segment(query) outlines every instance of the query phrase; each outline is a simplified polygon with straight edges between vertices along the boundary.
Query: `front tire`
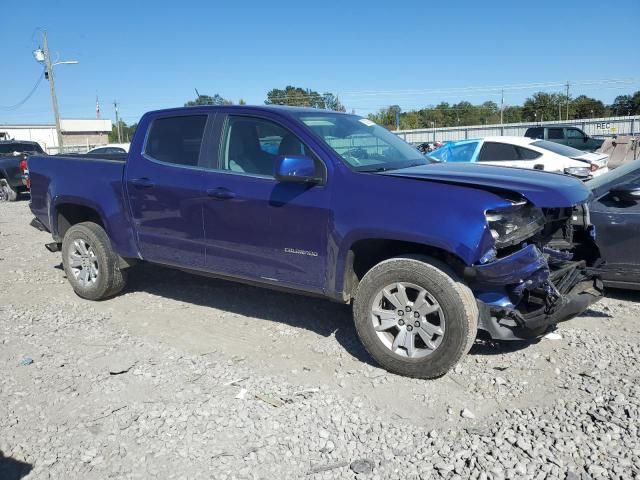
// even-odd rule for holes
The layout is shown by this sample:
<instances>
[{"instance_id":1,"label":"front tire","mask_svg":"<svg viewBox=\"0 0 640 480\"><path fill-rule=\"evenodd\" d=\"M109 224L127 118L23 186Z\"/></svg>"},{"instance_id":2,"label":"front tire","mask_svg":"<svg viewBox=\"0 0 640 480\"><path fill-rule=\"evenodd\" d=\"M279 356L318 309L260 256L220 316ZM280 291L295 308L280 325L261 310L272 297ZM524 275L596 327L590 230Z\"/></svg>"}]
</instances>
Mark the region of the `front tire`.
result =
<instances>
[{"instance_id":1,"label":"front tire","mask_svg":"<svg viewBox=\"0 0 640 480\"><path fill-rule=\"evenodd\" d=\"M18 197L18 192L10 186L6 179L0 179L0 202L4 201L11 202L15 202Z\"/></svg>"},{"instance_id":2,"label":"front tire","mask_svg":"<svg viewBox=\"0 0 640 480\"><path fill-rule=\"evenodd\" d=\"M357 333L367 351L380 365L391 372L406 376L421 378L436 378L446 373L468 352L476 337L478 318L478 308L473 294L446 265L428 257L398 257L381 262L364 275L356 292L354 304L354 317Z\"/></svg>"},{"instance_id":3,"label":"front tire","mask_svg":"<svg viewBox=\"0 0 640 480\"><path fill-rule=\"evenodd\" d=\"M84 222L72 226L66 233L63 241L62 250L63 266L68 279L76 294L83 298L91 300L101 300L115 295L120 292L126 283L126 271L121 270L118 265L118 256L114 251L107 235L102 227L92 222Z\"/></svg>"}]
</instances>

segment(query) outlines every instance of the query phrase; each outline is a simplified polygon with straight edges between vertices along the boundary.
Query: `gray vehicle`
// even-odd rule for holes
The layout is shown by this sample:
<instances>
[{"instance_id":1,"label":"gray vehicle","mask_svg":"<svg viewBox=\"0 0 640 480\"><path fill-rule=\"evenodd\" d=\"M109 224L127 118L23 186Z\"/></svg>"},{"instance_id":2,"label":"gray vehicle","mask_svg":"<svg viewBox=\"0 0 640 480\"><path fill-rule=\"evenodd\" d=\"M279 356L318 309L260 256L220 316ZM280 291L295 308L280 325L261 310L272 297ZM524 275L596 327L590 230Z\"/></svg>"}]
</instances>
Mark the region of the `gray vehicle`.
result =
<instances>
[{"instance_id":1,"label":"gray vehicle","mask_svg":"<svg viewBox=\"0 0 640 480\"><path fill-rule=\"evenodd\" d=\"M569 146L579 150L590 152L595 151L601 147L604 141L603 139L598 139L591 137L585 133L580 128L570 125L555 125L551 126L546 126L532 127L527 129L524 136L530 138L546 140L557 143Z\"/></svg>"},{"instance_id":2,"label":"gray vehicle","mask_svg":"<svg viewBox=\"0 0 640 480\"><path fill-rule=\"evenodd\" d=\"M43 150L37 142L27 141L11 140L9 141L0 141L0 201L16 201L20 194L28 190L28 188L24 180L24 174L27 167L26 161L29 155L35 153L44 154Z\"/></svg>"}]
</instances>

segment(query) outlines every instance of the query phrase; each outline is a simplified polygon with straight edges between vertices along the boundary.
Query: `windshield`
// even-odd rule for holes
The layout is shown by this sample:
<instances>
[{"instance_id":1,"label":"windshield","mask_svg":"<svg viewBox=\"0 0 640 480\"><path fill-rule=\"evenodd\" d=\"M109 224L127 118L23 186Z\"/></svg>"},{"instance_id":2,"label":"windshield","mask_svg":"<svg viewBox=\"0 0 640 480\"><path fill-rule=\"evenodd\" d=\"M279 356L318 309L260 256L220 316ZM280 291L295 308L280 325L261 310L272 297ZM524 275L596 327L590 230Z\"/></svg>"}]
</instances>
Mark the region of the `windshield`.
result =
<instances>
[{"instance_id":1,"label":"windshield","mask_svg":"<svg viewBox=\"0 0 640 480\"><path fill-rule=\"evenodd\" d=\"M429 155L442 162L470 162L472 161L479 142L478 141L468 142L467 141L460 143L454 142L448 143L436 150L430 153Z\"/></svg>"},{"instance_id":2,"label":"windshield","mask_svg":"<svg viewBox=\"0 0 640 480\"><path fill-rule=\"evenodd\" d=\"M582 156L586 154L586 152L561 144L553 142L543 140L539 140L532 143L531 145L550 151L557 154L569 157L573 157Z\"/></svg>"},{"instance_id":3,"label":"windshield","mask_svg":"<svg viewBox=\"0 0 640 480\"><path fill-rule=\"evenodd\" d=\"M32 152L43 153L42 149L38 144L26 143L18 143L12 142L10 143L0 143L0 154L11 154L14 152L24 153L28 152Z\"/></svg>"},{"instance_id":4,"label":"windshield","mask_svg":"<svg viewBox=\"0 0 640 480\"><path fill-rule=\"evenodd\" d=\"M405 168L411 166L433 163L413 147L392 133L367 119L351 115L322 112L314 113L302 112L295 115L306 125L325 141L347 164L359 171L381 171Z\"/></svg>"},{"instance_id":5,"label":"windshield","mask_svg":"<svg viewBox=\"0 0 640 480\"><path fill-rule=\"evenodd\" d=\"M627 175L631 175L635 172L640 170L640 161L632 161L617 168L586 182L585 184L589 189L594 190L606 185L614 182Z\"/></svg>"}]
</instances>

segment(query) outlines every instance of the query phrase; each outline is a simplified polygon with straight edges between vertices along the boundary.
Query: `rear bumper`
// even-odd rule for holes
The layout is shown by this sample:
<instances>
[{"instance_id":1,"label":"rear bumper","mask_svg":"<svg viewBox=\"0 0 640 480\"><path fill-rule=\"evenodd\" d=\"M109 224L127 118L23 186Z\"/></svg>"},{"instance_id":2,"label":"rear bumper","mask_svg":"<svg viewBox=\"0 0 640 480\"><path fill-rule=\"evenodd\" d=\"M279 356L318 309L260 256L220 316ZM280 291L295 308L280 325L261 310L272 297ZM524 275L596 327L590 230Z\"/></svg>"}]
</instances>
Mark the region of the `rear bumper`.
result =
<instances>
[{"instance_id":1,"label":"rear bumper","mask_svg":"<svg viewBox=\"0 0 640 480\"><path fill-rule=\"evenodd\" d=\"M476 295L480 313L479 328L487 332L492 338L502 340L518 340L534 338L543 334L553 325L570 319L580 314L603 296L603 284L597 274L588 268L583 261L570 261L565 255L552 251L540 252L535 246L531 245L518 252L490 264L471 268L470 284Z\"/></svg>"}]
</instances>

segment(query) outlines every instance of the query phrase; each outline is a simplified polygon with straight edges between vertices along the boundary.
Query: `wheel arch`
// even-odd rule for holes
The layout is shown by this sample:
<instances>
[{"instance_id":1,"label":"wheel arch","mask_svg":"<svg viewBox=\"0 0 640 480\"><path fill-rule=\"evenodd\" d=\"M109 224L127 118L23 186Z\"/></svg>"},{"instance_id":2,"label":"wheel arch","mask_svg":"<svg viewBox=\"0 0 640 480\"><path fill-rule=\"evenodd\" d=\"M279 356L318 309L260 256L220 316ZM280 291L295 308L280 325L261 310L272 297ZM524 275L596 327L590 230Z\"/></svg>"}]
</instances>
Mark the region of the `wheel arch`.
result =
<instances>
[{"instance_id":1,"label":"wheel arch","mask_svg":"<svg viewBox=\"0 0 640 480\"><path fill-rule=\"evenodd\" d=\"M365 237L353 241L345 250L339 273L336 277L336 287L337 297L340 301L349 302L353 297L361 279L372 267L385 260L404 255L423 255L438 259L453 269L456 273L461 274L466 264L461 257L447 248L423 242L399 239L391 237Z\"/></svg>"},{"instance_id":2,"label":"wheel arch","mask_svg":"<svg viewBox=\"0 0 640 480\"><path fill-rule=\"evenodd\" d=\"M101 211L95 206L82 202L67 200L61 200L56 203L51 215L52 225L52 230L57 239L61 241L70 227L79 223L90 221L99 225L108 232L108 226Z\"/></svg>"}]
</instances>

